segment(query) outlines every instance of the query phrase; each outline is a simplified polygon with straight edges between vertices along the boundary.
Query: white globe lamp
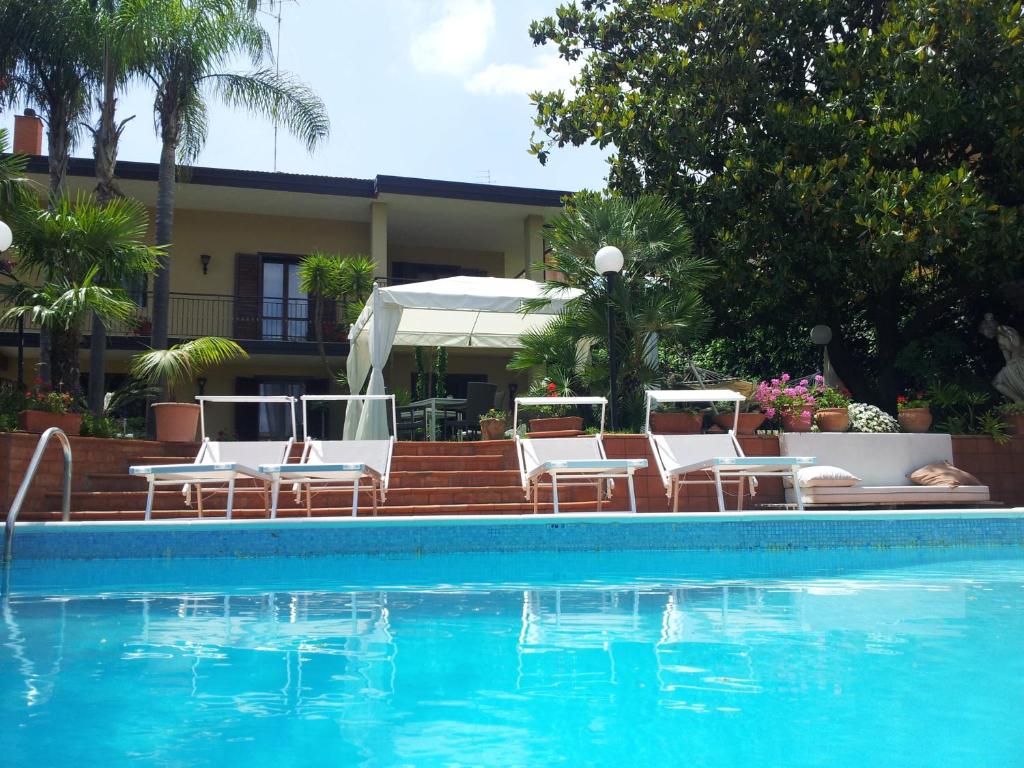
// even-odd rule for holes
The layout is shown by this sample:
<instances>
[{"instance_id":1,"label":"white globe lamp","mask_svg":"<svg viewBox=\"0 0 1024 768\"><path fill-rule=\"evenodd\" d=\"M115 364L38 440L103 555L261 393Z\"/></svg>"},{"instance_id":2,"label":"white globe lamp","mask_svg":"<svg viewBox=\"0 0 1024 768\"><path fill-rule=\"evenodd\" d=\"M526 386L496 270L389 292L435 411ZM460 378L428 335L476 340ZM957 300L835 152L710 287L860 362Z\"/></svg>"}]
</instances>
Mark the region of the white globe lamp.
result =
<instances>
[{"instance_id":1,"label":"white globe lamp","mask_svg":"<svg viewBox=\"0 0 1024 768\"><path fill-rule=\"evenodd\" d=\"M618 273L622 270L624 263L624 257L620 249L614 246L609 245L603 247L595 254L594 261L598 274L605 275Z\"/></svg>"},{"instance_id":2,"label":"white globe lamp","mask_svg":"<svg viewBox=\"0 0 1024 768\"><path fill-rule=\"evenodd\" d=\"M0 220L0 253L7 251L11 247L13 240L13 235L9 226L4 222Z\"/></svg>"}]
</instances>

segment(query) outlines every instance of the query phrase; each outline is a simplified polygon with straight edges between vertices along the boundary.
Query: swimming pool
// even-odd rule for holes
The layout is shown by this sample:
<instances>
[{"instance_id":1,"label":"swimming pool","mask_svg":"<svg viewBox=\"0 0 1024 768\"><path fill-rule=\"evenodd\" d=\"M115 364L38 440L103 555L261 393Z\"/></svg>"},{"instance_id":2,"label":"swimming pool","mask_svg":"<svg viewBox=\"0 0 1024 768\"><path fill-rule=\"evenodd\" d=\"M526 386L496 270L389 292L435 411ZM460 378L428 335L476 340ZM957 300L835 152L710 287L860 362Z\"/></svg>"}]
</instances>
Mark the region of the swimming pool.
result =
<instances>
[{"instance_id":1,"label":"swimming pool","mask_svg":"<svg viewBox=\"0 0 1024 768\"><path fill-rule=\"evenodd\" d=\"M7 765L114 765L138 759L154 765L713 765L717 766L1020 765L1024 741L1017 716L1024 690L1024 548L1002 545L757 551L663 550L430 554L401 553L379 556L16 561L0 627L0 751Z\"/></svg>"}]
</instances>

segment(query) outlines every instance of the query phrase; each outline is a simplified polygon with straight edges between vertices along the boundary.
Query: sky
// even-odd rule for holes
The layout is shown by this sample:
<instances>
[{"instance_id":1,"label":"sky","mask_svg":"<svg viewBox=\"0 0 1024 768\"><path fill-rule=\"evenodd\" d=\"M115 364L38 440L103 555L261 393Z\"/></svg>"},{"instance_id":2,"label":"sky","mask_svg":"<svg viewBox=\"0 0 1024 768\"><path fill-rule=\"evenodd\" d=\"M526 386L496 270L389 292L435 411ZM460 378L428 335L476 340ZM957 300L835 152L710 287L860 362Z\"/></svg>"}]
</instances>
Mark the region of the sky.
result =
<instances>
[{"instance_id":1,"label":"sky","mask_svg":"<svg viewBox=\"0 0 1024 768\"><path fill-rule=\"evenodd\" d=\"M534 111L527 95L530 90L568 88L575 66L559 59L551 46L535 48L527 32L531 20L554 14L559 0L301 0L285 0L283 10L280 65L313 87L328 107L332 128L331 138L313 154L282 130L278 146L278 171L364 178L385 174L568 190L603 188L606 171L605 152L593 147L555 149L545 167L527 153ZM197 165L273 171L273 126L246 113L211 105L209 139ZM153 125L151 90L138 86L121 96L120 115L136 115L122 137L121 159L157 162L160 148ZM91 155L91 146L84 139L74 154ZM276 34L276 22L263 14L264 23ZM247 64L240 61L233 69L242 70Z\"/></svg>"}]
</instances>

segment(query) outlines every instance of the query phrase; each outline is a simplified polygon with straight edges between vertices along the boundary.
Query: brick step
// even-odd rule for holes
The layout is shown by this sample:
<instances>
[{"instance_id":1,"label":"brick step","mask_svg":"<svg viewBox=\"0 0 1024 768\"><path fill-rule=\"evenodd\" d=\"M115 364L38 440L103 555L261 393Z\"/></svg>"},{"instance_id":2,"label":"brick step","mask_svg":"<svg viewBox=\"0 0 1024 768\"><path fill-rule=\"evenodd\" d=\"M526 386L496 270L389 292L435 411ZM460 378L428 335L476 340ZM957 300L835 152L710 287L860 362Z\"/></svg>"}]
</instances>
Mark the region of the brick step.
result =
<instances>
[{"instance_id":1,"label":"brick step","mask_svg":"<svg viewBox=\"0 0 1024 768\"><path fill-rule=\"evenodd\" d=\"M394 456L471 456L485 451L489 454L514 455L514 443L510 440L496 440L492 441L454 441L450 442L430 441L405 441L395 442Z\"/></svg>"},{"instance_id":2,"label":"brick step","mask_svg":"<svg viewBox=\"0 0 1024 768\"><path fill-rule=\"evenodd\" d=\"M514 457L508 458L500 454L489 454L482 454L456 456L436 455L401 456L395 455L392 460L392 474L399 472L424 471L507 470L517 467Z\"/></svg>"},{"instance_id":3,"label":"brick step","mask_svg":"<svg viewBox=\"0 0 1024 768\"><path fill-rule=\"evenodd\" d=\"M531 503L473 503L448 505L410 505L379 508L378 515L382 517L495 514L529 514L534 511ZM145 519L142 507L128 510L108 510L72 511L71 516L72 521L128 521ZM195 519L199 517L197 508L153 509L153 519ZM311 517L351 517L351 506L347 505L336 507L313 507ZM560 502L560 512L588 512L597 510L592 501ZM61 519L59 512L26 511L20 518L29 521L53 521ZM236 507L233 511L233 519L266 519L268 515L261 509L241 509ZM280 508L278 513L281 518L306 517L305 508L290 506ZM204 519L224 518L224 509L204 509ZM369 506L360 506L359 517L371 517L373 509ZM541 503L538 507L538 512L547 513L554 511L551 503Z\"/></svg>"},{"instance_id":4,"label":"brick step","mask_svg":"<svg viewBox=\"0 0 1024 768\"><path fill-rule=\"evenodd\" d=\"M436 487L468 487L511 486L520 487L520 476L518 470L494 470L418 471L392 471L390 481L392 489ZM93 473L88 476L87 491L137 491L146 489L146 479L122 473Z\"/></svg>"},{"instance_id":5,"label":"brick step","mask_svg":"<svg viewBox=\"0 0 1024 768\"><path fill-rule=\"evenodd\" d=\"M433 487L391 488L387 495L387 506L425 506L439 504L477 504L512 503L524 500L524 493L518 485L473 487ZM146 491L87 491L72 493L71 507L75 510L104 511L127 509L145 509ZM264 505L264 494L261 488L250 487L236 487L233 506L237 509L262 509ZM160 510L177 509L184 507L182 492L175 487L155 491L153 507ZM341 507L351 505L351 491L322 491L314 494L313 505L319 507ZM595 498L595 490L585 487L560 488L560 499L566 501L583 501ZM226 505L227 489L216 488L203 492L203 504L213 509L224 509ZM45 494L45 509L54 510L60 509L61 495L58 491ZM361 504L372 504L368 489L361 489ZM282 489L282 503L294 498L289 489ZM551 497L549 493L541 493L541 500ZM193 506L197 503L193 490Z\"/></svg>"}]
</instances>

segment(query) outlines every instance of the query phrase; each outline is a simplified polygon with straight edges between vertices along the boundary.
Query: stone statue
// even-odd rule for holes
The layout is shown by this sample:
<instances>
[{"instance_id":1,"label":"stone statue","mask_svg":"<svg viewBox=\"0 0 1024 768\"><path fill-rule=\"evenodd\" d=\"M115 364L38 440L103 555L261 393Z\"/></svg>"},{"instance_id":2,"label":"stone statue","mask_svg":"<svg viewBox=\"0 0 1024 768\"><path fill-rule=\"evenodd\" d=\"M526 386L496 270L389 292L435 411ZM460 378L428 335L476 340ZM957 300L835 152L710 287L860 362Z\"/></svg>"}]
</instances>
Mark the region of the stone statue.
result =
<instances>
[{"instance_id":1,"label":"stone statue","mask_svg":"<svg viewBox=\"0 0 1024 768\"><path fill-rule=\"evenodd\" d=\"M993 380L993 386L1002 394L1014 402L1024 402L1024 346L1019 332L1012 327L998 324L992 313L986 313L978 331L987 338L995 339L1006 361L1005 365L996 375Z\"/></svg>"}]
</instances>

